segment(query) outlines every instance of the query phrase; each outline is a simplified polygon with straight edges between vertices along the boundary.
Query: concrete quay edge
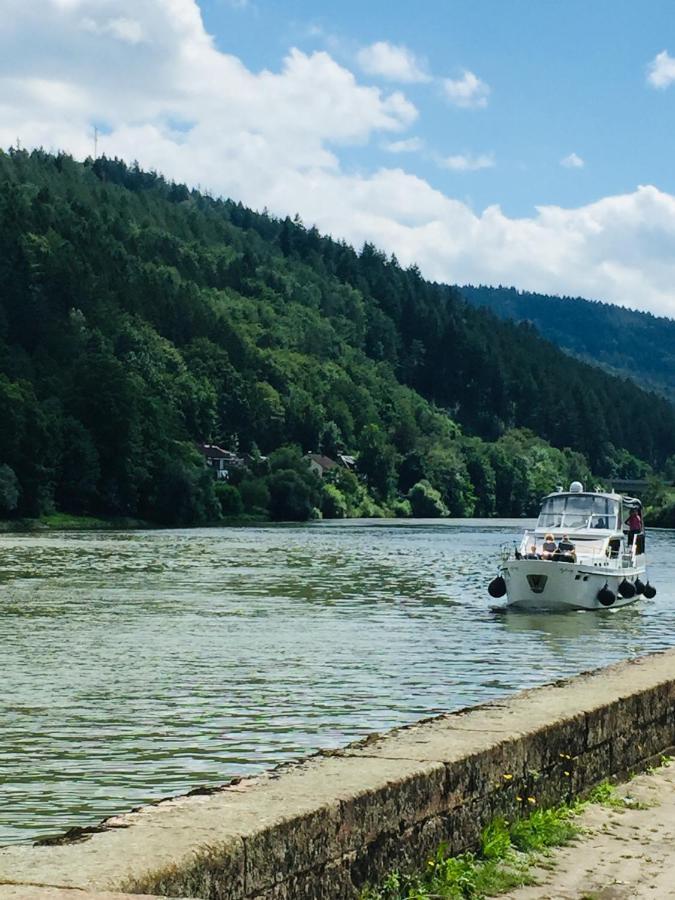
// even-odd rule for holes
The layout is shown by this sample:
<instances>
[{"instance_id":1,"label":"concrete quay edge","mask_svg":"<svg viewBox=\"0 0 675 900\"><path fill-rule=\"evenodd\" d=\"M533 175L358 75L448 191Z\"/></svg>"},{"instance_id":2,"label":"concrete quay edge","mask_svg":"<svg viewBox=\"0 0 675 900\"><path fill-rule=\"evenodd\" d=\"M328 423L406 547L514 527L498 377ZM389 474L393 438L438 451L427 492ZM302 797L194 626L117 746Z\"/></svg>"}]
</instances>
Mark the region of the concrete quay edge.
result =
<instances>
[{"instance_id":1,"label":"concrete quay edge","mask_svg":"<svg viewBox=\"0 0 675 900\"><path fill-rule=\"evenodd\" d=\"M109 819L79 841L48 846L9 846L0 850L0 900L25 896L6 892L11 889L74 889L80 899L94 892L125 890L146 895L236 900L326 900L355 898L364 883L397 866L412 865L445 841L455 853L474 846L482 827L496 815L513 816L530 804L549 805L574 796L608 776L639 768L675 744L675 649L624 662L478 706L430 719L302 760L204 794L173 798Z\"/></svg>"},{"instance_id":2,"label":"concrete quay edge","mask_svg":"<svg viewBox=\"0 0 675 900\"><path fill-rule=\"evenodd\" d=\"M33 885L16 885L0 884L0 900L163 900L156 896L111 892L91 892L78 889L68 889L56 888ZM194 900L194 898L180 898L180 900Z\"/></svg>"}]
</instances>

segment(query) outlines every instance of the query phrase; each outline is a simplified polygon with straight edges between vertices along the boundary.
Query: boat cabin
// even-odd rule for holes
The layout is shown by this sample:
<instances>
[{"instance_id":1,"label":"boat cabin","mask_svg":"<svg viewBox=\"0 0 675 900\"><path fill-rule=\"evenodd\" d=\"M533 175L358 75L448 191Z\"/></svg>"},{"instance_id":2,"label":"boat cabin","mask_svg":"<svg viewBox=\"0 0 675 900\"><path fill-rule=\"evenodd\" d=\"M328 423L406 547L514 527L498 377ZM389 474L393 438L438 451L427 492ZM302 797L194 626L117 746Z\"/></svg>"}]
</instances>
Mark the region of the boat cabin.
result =
<instances>
[{"instance_id":1,"label":"boat cabin","mask_svg":"<svg viewBox=\"0 0 675 900\"><path fill-rule=\"evenodd\" d=\"M535 553L545 558L550 558L545 544L551 536L558 543L565 535L576 548L568 559L584 557L616 558L627 553L633 556L644 553L644 525L637 531L626 524L633 510L637 511L642 522L642 511L640 500L613 493L584 491L580 482L572 482L569 491L559 491L544 498L534 533L526 534L521 547L521 554L532 553L532 548L536 547Z\"/></svg>"},{"instance_id":2,"label":"boat cabin","mask_svg":"<svg viewBox=\"0 0 675 900\"><path fill-rule=\"evenodd\" d=\"M572 493L560 492L547 497L543 502L536 528L537 532L561 531L566 533L599 529L612 532L621 530L622 498L617 495L576 492Z\"/></svg>"}]
</instances>

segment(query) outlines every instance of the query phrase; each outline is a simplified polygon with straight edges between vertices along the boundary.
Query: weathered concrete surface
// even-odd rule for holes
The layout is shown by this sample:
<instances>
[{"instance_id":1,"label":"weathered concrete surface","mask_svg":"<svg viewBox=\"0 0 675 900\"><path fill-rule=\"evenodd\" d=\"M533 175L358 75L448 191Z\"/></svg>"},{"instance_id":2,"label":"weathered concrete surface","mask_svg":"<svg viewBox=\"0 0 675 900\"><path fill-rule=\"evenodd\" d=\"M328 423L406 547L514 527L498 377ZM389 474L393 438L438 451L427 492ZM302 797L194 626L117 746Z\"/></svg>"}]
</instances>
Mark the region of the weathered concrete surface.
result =
<instances>
[{"instance_id":1,"label":"weathered concrete surface","mask_svg":"<svg viewBox=\"0 0 675 900\"><path fill-rule=\"evenodd\" d=\"M355 897L363 884L391 869L418 861L445 840L455 852L472 846L484 824L498 814L512 815L522 806L559 802L609 775L636 768L675 743L675 650L621 664L458 713L440 717L361 742L332 754L322 754L207 794L176 798L110 819L80 842L41 847L10 847L0 850L0 882L101 890L133 890L173 897L186 896L219 900L323 900Z\"/></svg>"},{"instance_id":2,"label":"weathered concrete surface","mask_svg":"<svg viewBox=\"0 0 675 900\"><path fill-rule=\"evenodd\" d=\"M551 851L546 857L545 868L535 869L530 873L537 878L537 885L520 888L504 896L504 900L579 900L584 897L599 900L662 900L675 897L675 762L638 777L618 787L617 793L626 800L625 808L610 808L596 804L588 806L577 821L584 830L583 838L569 846Z\"/></svg>"},{"instance_id":3,"label":"weathered concrete surface","mask_svg":"<svg viewBox=\"0 0 675 900\"><path fill-rule=\"evenodd\" d=\"M162 900L156 896L113 892L92 892L75 889L67 889L22 885L0 885L0 900ZM182 898L182 900L191 900L191 898Z\"/></svg>"}]
</instances>

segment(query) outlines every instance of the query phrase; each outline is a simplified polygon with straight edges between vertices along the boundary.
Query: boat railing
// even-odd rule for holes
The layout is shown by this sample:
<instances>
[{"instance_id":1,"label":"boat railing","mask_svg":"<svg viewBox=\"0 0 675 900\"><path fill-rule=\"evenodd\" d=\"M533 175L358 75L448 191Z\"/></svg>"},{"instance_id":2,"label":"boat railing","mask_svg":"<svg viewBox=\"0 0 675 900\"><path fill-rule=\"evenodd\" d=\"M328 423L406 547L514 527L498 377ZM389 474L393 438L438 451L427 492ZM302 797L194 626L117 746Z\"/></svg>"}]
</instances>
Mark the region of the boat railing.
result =
<instances>
[{"instance_id":1,"label":"boat railing","mask_svg":"<svg viewBox=\"0 0 675 900\"><path fill-rule=\"evenodd\" d=\"M617 561L624 568L629 568L634 566L636 562L636 541L630 547L623 541L614 536L607 536L593 541L587 540L571 540L575 545L575 561L580 564L589 565L601 562L606 563L608 559ZM519 545L515 542L512 553L518 558L527 558L532 546L536 547L537 558L549 559L551 557L542 557L541 535L537 536L535 532L526 531Z\"/></svg>"}]
</instances>

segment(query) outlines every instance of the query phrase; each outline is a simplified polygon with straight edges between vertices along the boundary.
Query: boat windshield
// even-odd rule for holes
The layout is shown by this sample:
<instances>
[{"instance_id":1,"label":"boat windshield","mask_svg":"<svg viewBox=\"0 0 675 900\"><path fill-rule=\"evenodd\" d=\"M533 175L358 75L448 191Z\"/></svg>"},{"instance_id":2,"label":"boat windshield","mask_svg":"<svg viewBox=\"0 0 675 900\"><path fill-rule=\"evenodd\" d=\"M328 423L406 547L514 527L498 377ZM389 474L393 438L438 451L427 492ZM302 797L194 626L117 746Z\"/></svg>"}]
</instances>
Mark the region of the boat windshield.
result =
<instances>
[{"instance_id":1,"label":"boat windshield","mask_svg":"<svg viewBox=\"0 0 675 900\"><path fill-rule=\"evenodd\" d=\"M543 503L537 524L537 529L560 529L568 531L579 530L590 528L616 530L618 521L619 501L607 497L585 494L563 494L547 498Z\"/></svg>"}]
</instances>

